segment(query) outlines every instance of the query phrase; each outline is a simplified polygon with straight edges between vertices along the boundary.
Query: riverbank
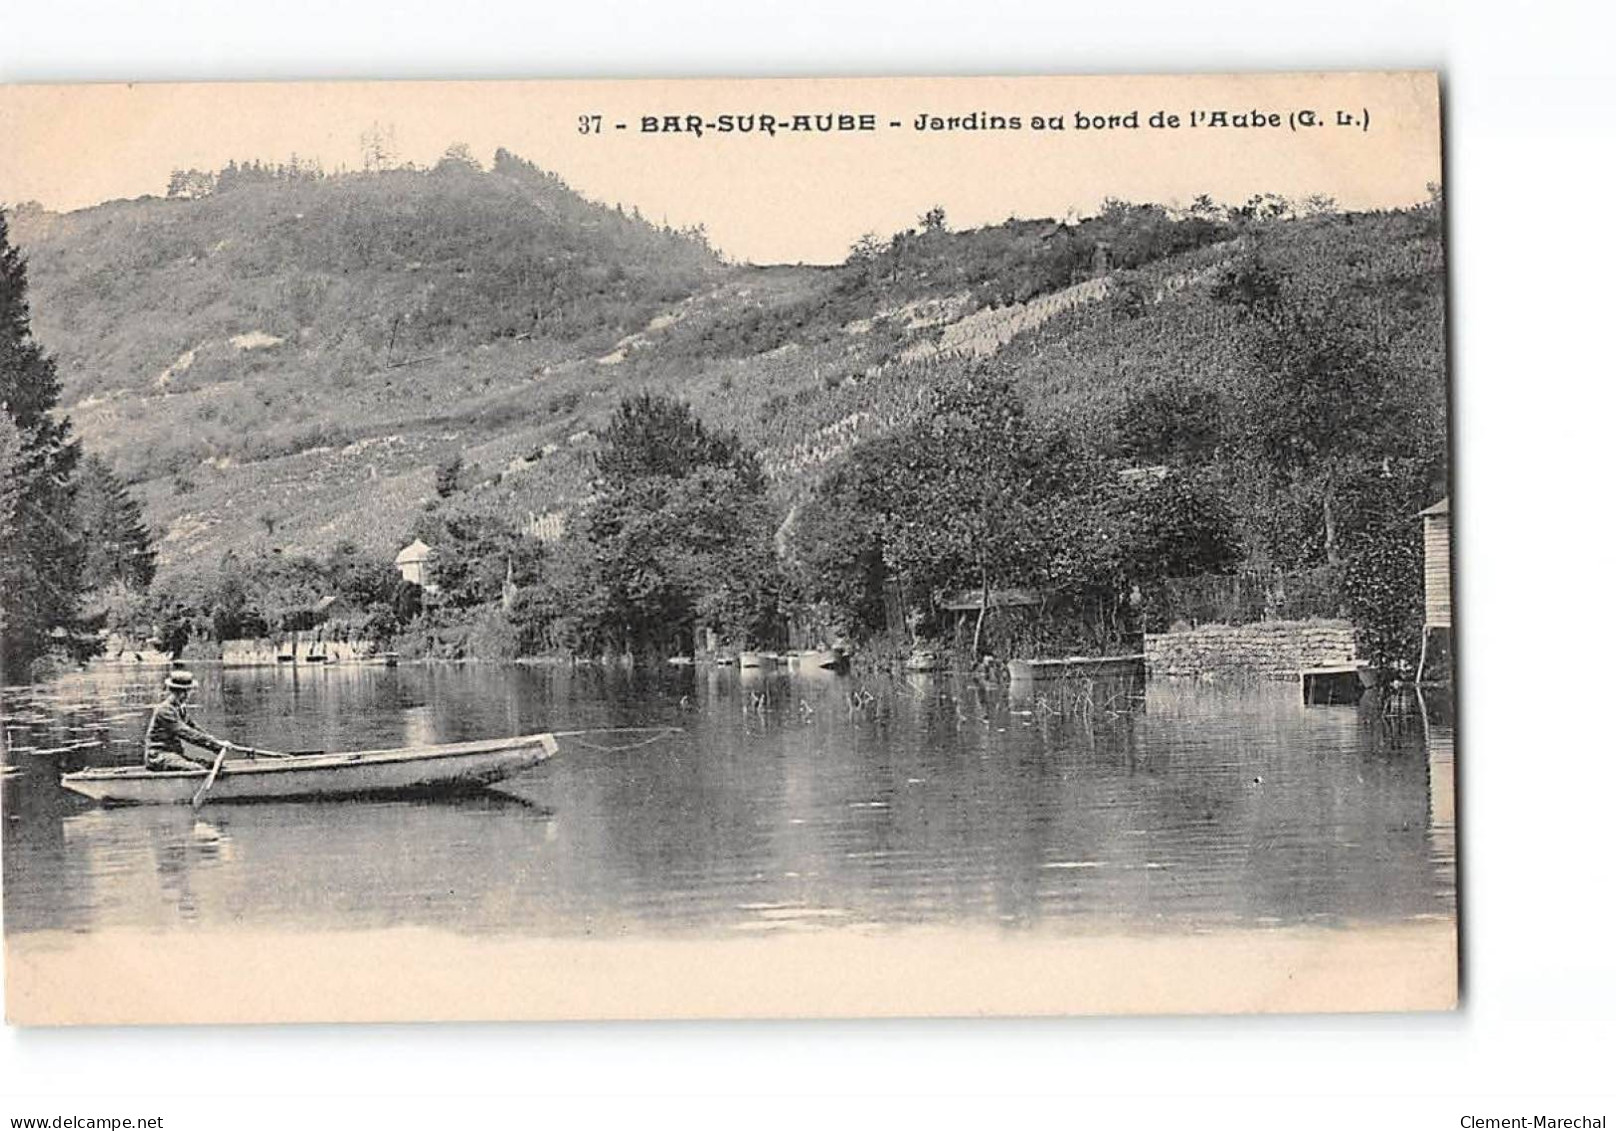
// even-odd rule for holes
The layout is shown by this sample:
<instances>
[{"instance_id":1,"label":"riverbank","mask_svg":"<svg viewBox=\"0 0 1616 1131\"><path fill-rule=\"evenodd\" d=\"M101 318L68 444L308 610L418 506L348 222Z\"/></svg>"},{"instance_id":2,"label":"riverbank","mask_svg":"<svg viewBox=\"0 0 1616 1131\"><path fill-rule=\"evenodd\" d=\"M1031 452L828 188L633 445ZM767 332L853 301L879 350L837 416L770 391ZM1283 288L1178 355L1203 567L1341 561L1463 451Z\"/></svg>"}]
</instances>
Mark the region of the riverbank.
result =
<instances>
[{"instance_id":1,"label":"riverbank","mask_svg":"<svg viewBox=\"0 0 1616 1131\"><path fill-rule=\"evenodd\" d=\"M350 1021L921 1016L1367 1012L1452 1010L1457 1005L1457 934L1453 921L1431 920L1371 927L1243 929L1188 935L1013 935L983 930L834 930L769 937L655 940L470 936L433 929L321 932L43 931L7 937L6 1011L9 1022L22 1025ZM182 968L205 974L176 979Z\"/></svg>"}]
</instances>

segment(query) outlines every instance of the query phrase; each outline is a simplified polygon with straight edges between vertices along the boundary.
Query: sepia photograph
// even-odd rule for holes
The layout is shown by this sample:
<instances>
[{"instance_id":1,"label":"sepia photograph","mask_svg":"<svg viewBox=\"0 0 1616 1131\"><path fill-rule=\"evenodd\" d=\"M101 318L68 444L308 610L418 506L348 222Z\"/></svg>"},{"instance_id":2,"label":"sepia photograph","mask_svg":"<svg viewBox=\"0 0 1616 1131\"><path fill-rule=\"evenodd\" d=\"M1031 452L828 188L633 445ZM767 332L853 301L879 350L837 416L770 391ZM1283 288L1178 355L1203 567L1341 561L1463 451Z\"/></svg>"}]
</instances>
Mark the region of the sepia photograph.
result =
<instances>
[{"instance_id":1,"label":"sepia photograph","mask_svg":"<svg viewBox=\"0 0 1616 1131\"><path fill-rule=\"evenodd\" d=\"M1434 72L1166 76L0 85L0 799L7 1020L25 1026L272 1022L1430 1012L1460 1005L1454 549L1442 110Z\"/></svg>"}]
</instances>

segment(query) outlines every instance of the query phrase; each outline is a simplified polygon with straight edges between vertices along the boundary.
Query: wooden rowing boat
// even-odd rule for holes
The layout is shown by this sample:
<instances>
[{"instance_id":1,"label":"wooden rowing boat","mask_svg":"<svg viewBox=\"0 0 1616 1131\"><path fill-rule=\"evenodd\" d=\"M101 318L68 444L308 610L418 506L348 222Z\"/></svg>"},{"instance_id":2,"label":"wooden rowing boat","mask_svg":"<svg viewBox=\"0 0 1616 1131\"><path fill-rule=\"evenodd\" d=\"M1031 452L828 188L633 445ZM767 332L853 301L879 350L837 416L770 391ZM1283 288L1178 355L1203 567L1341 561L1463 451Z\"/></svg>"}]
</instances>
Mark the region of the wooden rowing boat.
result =
<instances>
[{"instance_id":1,"label":"wooden rowing boat","mask_svg":"<svg viewBox=\"0 0 1616 1131\"><path fill-rule=\"evenodd\" d=\"M428 794L478 788L512 776L554 755L558 748L554 734L544 733L509 738L345 753L324 753L271 758L239 758L225 762L206 793L209 802L319 799L388 794ZM151 771L142 767L92 768L62 776L61 786L103 804L190 804L207 777L207 771Z\"/></svg>"},{"instance_id":2,"label":"wooden rowing boat","mask_svg":"<svg viewBox=\"0 0 1616 1131\"><path fill-rule=\"evenodd\" d=\"M849 659L846 653L837 649L810 649L791 654L792 666L801 671L845 671L849 665Z\"/></svg>"}]
</instances>

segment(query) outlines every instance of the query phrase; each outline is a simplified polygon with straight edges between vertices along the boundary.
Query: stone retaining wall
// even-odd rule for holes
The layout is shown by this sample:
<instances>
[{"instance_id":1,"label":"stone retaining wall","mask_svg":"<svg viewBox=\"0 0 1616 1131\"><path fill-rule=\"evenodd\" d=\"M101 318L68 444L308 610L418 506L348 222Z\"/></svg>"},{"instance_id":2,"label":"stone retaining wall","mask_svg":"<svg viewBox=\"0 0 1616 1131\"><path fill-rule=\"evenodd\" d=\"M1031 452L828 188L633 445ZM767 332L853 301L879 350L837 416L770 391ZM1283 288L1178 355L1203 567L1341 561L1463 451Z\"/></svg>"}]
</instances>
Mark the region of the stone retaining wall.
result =
<instances>
[{"instance_id":1,"label":"stone retaining wall","mask_svg":"<svg viewBox=\"0 0 1616 1131\"><path fill-rule=\"evenodd\" d=\"M1355 663L1357 656L1352 624L1339 620L1309 620L1305 621L1268 621L1236 626L1205 625L1189 630L1146 636L1145 647L1149 677L1241 677L1280 680L1296 680L1301 669Z\"/></svg>"}]
</instances>

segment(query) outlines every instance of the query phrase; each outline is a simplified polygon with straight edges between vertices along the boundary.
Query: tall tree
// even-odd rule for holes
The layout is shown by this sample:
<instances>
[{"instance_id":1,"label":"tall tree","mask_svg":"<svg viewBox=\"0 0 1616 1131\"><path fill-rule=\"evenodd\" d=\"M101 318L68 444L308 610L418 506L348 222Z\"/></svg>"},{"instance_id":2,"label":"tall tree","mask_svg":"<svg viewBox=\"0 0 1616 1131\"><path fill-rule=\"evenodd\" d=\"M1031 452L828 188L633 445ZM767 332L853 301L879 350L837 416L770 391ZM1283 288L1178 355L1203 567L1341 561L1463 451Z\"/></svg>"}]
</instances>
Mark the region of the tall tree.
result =
<instances>
[{"instance_id":1,"label":"tall tree","mask_svg":"<svg viewBox=\"0 0 1616 1131\"><path fill-rule=\"evenodd\" d=\"M776 523L767 503L757 457L731 436L709 430L685 403L642 394L623 401L603 435L596 461L600 492L581 515L581 528L592 552L573 583L575 607L597 610L590 623L579 626L577 643L584 648L655 652L690 646L698 622L742 647L770 642L776 634L781 583L771 543Z\"/></svg>"},{"instance_id":2,"label":"tall tree","mask_svg":"<svg viewBox=\"0 0 1616 1131\"><path fill-rule=\"evenodd\" d=\"M84 537L84 584L90 591L117 584L132 590L145 590L155 574L156 554L140 505L129 493L127 485L100 456L90 455L84 460L77 492L77 525Z\"/></svg>"},{"instance_id":3,"label":"tall tree","mask_svg":"<svg viewBox=\"0 0 1616 1131\"><path fill-rule=\"evenodd\" d=\"M1310 565L1318 555L1331 566L1343 563L1345 534L1354 525L1345 513L1365 481L1387 473L1385 469L1411 461L1426 463L1442 424L1429 419L1418 382L1399 369L1392 354L1381 343L1362 304L1330 281L1274 271L1254 252L1235 265L1213 289L1214 299L1242 310L1248 321L1241 373L1234 390L1235 417L1248 455L1273 497L1272 514L1287 508L1312 516L1296 538L1269 534L1277 558Z\"/></svg>"},{"instance_id":4,"label":"tall tree","mask_svg":"<svg viewBox=\"0 0 1616 1131\"><path fill-rule=\"evenodd\" d=\"M0 677L9 683L23 678L30 664L46 650L54 630L70 628L76 620L81 592L82 545L73 525L76 465L80 454L68 420L56 412L60 389L54 365L31 335L25 260L11 243L4 214L0 212L0 407L17 433L9 478L14 496L10 521L0 531Z\"/></svg>"},{"instance_id":5,"label":"tall tree","mask_svg":"<svg viewBox=\"0 0 1616 1131\"><path fill-rule=\"evenodd\" d=\"M624 488L646 477L682 478L701 468L727 468L736 472L751 487L762 487L762 472L755 455L743 448L737 438L709 430L687 404L670 398L644 393L622 400L601 437L601 446L595 457L596 469L607 489Z\"/></svg>"},{"instance_id":6,"label":"tall tree","mask_svg":"<svg viewBox=\"0 0 1616 1131\"><path fill-rule=\"evenodd\" d=\"M885 593L889 575L885 559L884 523L886 488L889 482L888 446L867 442L856 446L814 489L812 495L796 508L783 527L785 554L790 565L793 596L807 609L817 606L825 611L832 634L860 641L888 629Z\"/></svg>"},{"instance_id":7,"label":"tall tree","mask_svg":"<svg viewBox=\"0 0 1616 1131\"><path fill-rule=\"evenodd\" d=\"M468 144L464 142L456 142L449 145L435 166L436 172L478 172L482 171L481 163L477 160Z\"/></svg>"},{"instance_id":8,"label":"tall tree","mask_svg":"<svg viewBox=\"0 0 1616 1131\"><path fill-rule=\"evenodd\" d=\"M956 586L978 588L984 596L973 635L973 652L979 645L987 595L1000 585L1017 583L1027 548L1023 543L1037 470L1027 464L1029 426L1021 400L1007 382L989 377L974 377L941 392L931 418L906 439L907 474L894 485L887 551L891 566L934 593Z\"/></svg>"},{"instance_id":9,"label":"tall tree","mask_svg":"<svg viewBox=\"0 0 1616 1131\"><path fill-rule=\"evenodd\" d=\"M980 652L989 596L1003 588L1072 584L1080 571L1071 556L1075 531L1093 527L1087 516L1103 473L1100 465L1071 438L1044 420L1030 417L1015 386L997 375L978 373L941 390L930 416L905 432L879 442L871 457L890 468L883 493L883 551L887 570L935 597L956 588L984 594L973 629L973 652Z\"/></svg>"},{"instance_id":10,"label":"tall tree","mask_svg":"<svg viewBox=\"0 0 1616 1131\"><path fill-rule=\"evenodd\" d=\"M1216 391L1198 387L1176 377L1127 387L1123 402L1111 419L1114 436L1110 446L1118 457L1137 466L1160 464L1187 466L1210 462L1223 439L1222 404Z\"/></svg>"},{"instance_id":11,"label":"tall tree","mask_svg":"<svg viewBox=\"0 0 1616 1131\"><path fill-rule=\"evenodd\" d=\"M1258 457L1300 497L1315 499L1325 560L1334 565L1341 561L1340 510L1342 497L1354 479L1370 473L1386 459L1402 457L1413 440L1406 382L1399 381L1360 329L1347 321L1340 311L1286 303L1259 322L1253 360L1244 392L1248 439Z\"/></svg>"}]
</instances>

